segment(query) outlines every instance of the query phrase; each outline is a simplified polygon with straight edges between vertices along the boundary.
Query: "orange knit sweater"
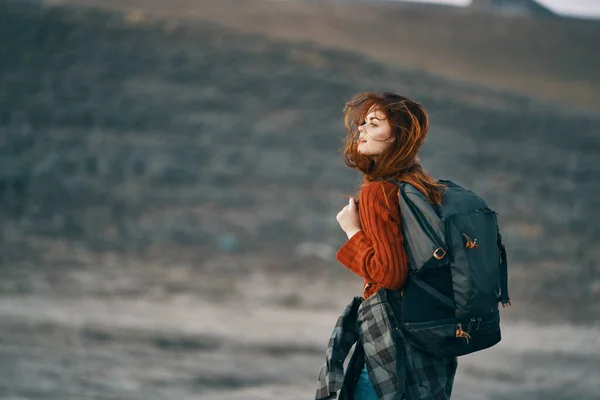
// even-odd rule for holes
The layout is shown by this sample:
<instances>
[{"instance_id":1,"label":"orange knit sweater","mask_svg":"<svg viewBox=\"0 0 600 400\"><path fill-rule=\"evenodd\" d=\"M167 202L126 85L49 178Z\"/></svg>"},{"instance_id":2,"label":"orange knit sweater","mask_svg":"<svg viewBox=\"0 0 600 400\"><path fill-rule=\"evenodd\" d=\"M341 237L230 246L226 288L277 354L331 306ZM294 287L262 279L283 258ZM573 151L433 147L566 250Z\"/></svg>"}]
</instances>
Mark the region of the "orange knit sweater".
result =
<instances>
[{"instance_id":1,"label":"orange knit sweater","mask_svg":"<svg viewBox=\"0 0 600 400\"><path fill-rule=\"evenodd\" d=\"M364 278L363 295L365 299L375 293L382 287L393 289L398 289L403 286L407 278L409 261L404 248L404 239L402 233L401 217L397 193L397 186L389 182L371 182L361 189L358 202L360 219L362 229L346 242L339 250L336 256L337 260L353 272Z\"/></svg>"}]
</instances>

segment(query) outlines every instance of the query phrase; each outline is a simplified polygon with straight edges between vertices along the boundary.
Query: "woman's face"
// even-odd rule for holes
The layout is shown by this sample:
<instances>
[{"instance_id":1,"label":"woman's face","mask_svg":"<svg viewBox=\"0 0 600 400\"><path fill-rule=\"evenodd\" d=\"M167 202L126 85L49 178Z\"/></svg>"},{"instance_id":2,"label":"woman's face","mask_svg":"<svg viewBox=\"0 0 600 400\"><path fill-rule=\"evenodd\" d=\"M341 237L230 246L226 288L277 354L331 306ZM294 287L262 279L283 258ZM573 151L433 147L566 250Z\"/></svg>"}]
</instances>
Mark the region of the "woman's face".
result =
<instances>
[{"instance_id":1,"label":"woman's face","mask_svg":"<svg viewBox=\"0 0 600 400\"><path fill-rule=\"evenodd\" d=\"M357 149L360 154L376 156L381 154L391 145L394 140L394 136L392 134L392 129L388 122L388 120L383 112L372 108L367 115L362 125L358 127L359 132L358 147Z\"/></svg>"}]
</instances>

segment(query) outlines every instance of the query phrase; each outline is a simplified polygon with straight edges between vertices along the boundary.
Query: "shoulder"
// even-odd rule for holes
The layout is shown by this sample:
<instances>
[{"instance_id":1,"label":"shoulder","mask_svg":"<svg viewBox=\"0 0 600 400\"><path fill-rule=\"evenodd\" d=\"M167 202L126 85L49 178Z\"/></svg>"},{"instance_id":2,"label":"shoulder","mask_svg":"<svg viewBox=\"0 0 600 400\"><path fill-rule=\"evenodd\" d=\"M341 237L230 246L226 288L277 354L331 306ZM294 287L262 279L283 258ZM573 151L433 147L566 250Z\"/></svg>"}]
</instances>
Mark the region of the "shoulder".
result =
<instances>
[{"instance_id":1,"label":"shoulder","mask_svg":"<svg viewBox=\"0 0 600 400\"><path fill-rule=\"evenodd\" d=\"M397 196L398 190L397 186L391 182L383 181L373 181L375 182L370 182L363 187L360 192L359 198L361 203L369 203L380 202L382 201L386 203L392 202L392 204L397 204L398 202Z\"/></svg>"}]
</instances>

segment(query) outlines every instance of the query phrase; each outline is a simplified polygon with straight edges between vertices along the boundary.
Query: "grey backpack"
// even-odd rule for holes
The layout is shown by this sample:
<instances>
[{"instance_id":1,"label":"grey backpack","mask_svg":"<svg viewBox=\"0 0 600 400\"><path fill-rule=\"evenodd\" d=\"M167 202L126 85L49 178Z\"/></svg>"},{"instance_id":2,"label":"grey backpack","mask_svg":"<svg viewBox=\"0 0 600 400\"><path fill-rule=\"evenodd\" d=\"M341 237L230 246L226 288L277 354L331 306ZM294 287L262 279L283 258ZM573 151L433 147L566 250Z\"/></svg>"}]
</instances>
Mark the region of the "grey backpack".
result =
<instances>
[{"instance_id":1,"label":"grey backpack","mask_svg":"<svg viewBox=\"0 0 600 400\"><path fill-rule=\"evenodd\" d=\"M486 202L473 192L450 181L438 181L446 186L441 206L432 206L415 187L405 182L391 181L399 186L399 196L406 249L410 262L408 279L401 292L400 314L399 318L406 338L415 346L441 357L452 357L467 354L493 346L501 340L499 305L509 303L507 284L507 259L497 221L497 214L487 206Z\"/></svg>"}]
</instances>

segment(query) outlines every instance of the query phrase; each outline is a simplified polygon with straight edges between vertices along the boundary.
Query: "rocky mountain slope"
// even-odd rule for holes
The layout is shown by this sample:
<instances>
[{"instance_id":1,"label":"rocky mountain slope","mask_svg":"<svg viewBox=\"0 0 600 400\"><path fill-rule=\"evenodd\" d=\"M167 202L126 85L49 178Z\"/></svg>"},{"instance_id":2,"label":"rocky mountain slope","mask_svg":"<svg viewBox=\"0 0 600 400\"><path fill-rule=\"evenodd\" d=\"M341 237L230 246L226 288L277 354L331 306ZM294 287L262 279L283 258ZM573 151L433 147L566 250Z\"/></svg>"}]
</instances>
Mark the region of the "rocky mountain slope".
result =
<instances>
[{"instance_id":1,"label":"rocky mountain slope","mask_svg":"<svg viewBox=\"0 0 600 400\"><path fill-rule=\"evenodd\" d=\"M225 27L243 34L256 34L270 38L340 49L376 60L389 66L429 72L437 76L467 84L500 88L541 100L559 103L565 108L600 112L600 57L596 47L600 37L600 22L573 19L506 15L474 8L442 7L437 5L407 2L336 0L304 0L282 1L260 0L173 0L166 2L159 0L61 0L61 2L102 8L119 12L131 12L135 15L200 21Z\"/></svg>"}]
</instances>

